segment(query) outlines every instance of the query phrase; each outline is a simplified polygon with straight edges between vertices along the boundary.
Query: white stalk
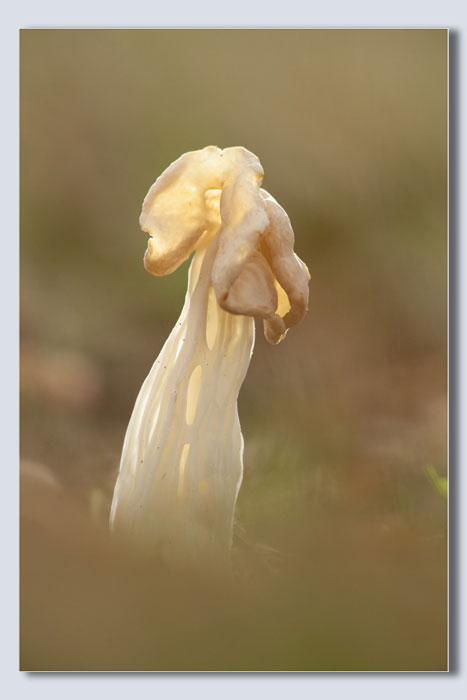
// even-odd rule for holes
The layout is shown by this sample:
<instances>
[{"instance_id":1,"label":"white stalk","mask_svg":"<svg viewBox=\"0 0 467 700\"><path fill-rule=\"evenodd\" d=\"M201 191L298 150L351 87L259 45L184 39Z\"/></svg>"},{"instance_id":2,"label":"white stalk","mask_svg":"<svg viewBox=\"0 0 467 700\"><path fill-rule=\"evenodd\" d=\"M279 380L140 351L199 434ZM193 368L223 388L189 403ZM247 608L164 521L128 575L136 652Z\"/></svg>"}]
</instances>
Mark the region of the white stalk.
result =
<instances>
[{"instance_id":1,"label":"white stalk","mask_svg":"<svg viewBox=\"0 0 467 700\"><path fill-rule=\"evenodd\" d=\"M218 563L227 560L231 544L234 509L243 473L243 442L237 410L237 397L251 358L254 342L254 318L225 312L218 304L211 283L211 271L217 248L217 240L203 246L198 246L190 268L188 289L182 313L140 390L126 434L120 468L111 510L111 528L131 545L172 562L213 559Z\"/></svg>"}]
</instances>

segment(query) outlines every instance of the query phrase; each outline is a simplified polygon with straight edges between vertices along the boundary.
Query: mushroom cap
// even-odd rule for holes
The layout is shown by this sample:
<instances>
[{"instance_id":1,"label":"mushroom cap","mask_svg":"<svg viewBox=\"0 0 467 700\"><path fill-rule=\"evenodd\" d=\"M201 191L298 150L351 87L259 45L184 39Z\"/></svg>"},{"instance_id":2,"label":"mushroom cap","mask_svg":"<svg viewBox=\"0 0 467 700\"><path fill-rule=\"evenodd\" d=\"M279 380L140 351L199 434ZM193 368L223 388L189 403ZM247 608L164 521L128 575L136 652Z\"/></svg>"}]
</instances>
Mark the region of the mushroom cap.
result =
<instances>
[{"instance_id":1,"label":"mushroom cap","mask_svg":"<svg viewBox=\"0 0 467 700\"><path fill-rule=\"evenodd\" d=\"M205 193L207 189L221 187L221 182L219 177L221 150L213 145L201 150L185 153L170 165L157 179L148 192L143 202L140 224L142 230L150 234L144 261L147 271L156 276L163 276L171 273L188 258L200 237L206 229L206 214Z\"/></svg>"},{"instance_id":2,"label":"mushroom cap","mask_svg":"<svg viewBox=\"0 0 467 700\"><path fill-rule=\"evenodd\" d=\"M263 317L265 337L274 344L283 339L288 329L300 321L307 309L309 276L308 268L293 252L294 233L286 212L268 192L261 188L264 173L258 157L242 147L233 147L222 150L215 146L209 146L201 150L185 153L168 167L151 187L144 200L140 221L141 228L150 234L144 261L147 271L156 276L169 274L188 258L200 241L216 235L217 249L212 268L211 280L219 305L231 314Z\"/></svg>"},{"instance_id":3,"label":"mushroom cap","mask_svg":"<svg viewBox=\"0 0 467 700\"><path fill-rule=\"evenodd\" d=\"M295 325L302 319L308 308L310 275L307 265L294 253L294 233L288 216L285 211L264 188L261 192L265 203L270 225L261 241L261 249L275 275L276 285L279 291L280 303L290 307L283 317L284 322L287 329Z\"/></svg>"}]
</instances>

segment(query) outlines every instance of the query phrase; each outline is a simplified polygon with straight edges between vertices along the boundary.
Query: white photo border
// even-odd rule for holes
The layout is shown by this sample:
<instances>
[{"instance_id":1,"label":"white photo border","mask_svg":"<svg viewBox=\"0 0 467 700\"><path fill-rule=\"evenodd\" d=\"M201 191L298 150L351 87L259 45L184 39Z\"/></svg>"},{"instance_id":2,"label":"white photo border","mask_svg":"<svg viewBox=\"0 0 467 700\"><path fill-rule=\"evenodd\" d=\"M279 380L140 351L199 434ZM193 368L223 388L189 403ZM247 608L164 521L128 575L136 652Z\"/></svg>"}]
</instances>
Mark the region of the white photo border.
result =
<instances>
[{"instance_id":1,"label":"white photo border","mask_svg":"<svg viewBox=\"0 0 467 700\"><path fill-rule=\"evenodd\" d=\"M461 473L466 450L467 420L462 407L466 389L466 374L460 363L467 346L467 277L461 273L467 268L465 237L462 232L467 194L462 176L466 163L466 140L459 131L467 113L466 91L461 91L462 77L466 75L467 52L464 45L467 28L467 9L462 0L427 1L422 4L416 0L393 0L389 2L330 0L323 2L292 0L276 5L267 1L238 0L234 3L181 0L162 3L155 0L134 0L130 3L105 0L82 0L78 3L64 3L57 0L21 0L3 9L0 30L2 88L1 133L3 161L1 170L4 223L1 308L3 323L2 366L2 426L7 448L3 454L4 504L0 510L2 555L0 649L1 686L6 698L81 698L84 691L88 698L101 698L103 694L118 700L135 691L139 698L184 698L189 693L192 700L262 696L272 700L283 698L287 692L295 698L315 697L324 700L343 697L393 699L396 692L399 698L412 698L415 692L425 699L467 697L466 605L459 599L467 581L467 557L460 551L467 538L467 517L461 505L467 502L467 480ZM19 72L18 61L19 29L32 27L121 28L215 27L314 28L391 27L450 28L450 310L450 454L451 498L451 610L451 673L315 673L271 674L67 673L20 673L18 669L18 435L18 317L19 301L18 206Z\"/></svg>"}]
</instances>

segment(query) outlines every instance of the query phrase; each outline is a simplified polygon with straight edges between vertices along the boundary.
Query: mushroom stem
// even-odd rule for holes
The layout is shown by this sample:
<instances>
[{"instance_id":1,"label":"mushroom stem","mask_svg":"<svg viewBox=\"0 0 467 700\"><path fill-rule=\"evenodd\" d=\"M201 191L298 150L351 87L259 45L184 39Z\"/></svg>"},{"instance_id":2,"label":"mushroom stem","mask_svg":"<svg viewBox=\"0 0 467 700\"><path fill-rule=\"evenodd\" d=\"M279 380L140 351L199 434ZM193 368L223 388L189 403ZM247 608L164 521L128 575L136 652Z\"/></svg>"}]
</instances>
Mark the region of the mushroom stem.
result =
<instances>
[{"instance_id":1,"label":"mushroom stem","mask_svg":"<svg viewBox=\"0 0 467 700\"><path fill-rule=\"evenodd\" d=\"M211 282L211 272L217 249L217 239L198 245L191 264L187 294L181 315L153 366L138 395L125 437L119 475L113 498L110 521L112 530L130 545L174 563L207 561L228 562L232 538L233 515L243 470L243 442L237 410L237 397L249 365L254 345L254 318L232 314L219 307Z\"/></svg>"}]
</instances>

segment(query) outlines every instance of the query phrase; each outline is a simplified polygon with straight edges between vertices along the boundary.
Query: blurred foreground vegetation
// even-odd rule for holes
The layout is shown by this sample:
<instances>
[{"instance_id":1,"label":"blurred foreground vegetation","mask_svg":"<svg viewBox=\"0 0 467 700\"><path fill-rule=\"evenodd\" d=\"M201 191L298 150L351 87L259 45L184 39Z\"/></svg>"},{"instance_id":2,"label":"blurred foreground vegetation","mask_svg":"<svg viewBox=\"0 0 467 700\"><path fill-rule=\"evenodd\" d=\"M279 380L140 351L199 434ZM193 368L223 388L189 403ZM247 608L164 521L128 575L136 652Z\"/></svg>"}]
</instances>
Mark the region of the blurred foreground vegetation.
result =
<instances>
[{"instance_id":1,"label":"blurred foreground vegetation","mask_svg":"<svg viewBox=\"0 0 467 700\"><path fill-rule=\"evenodd\" d=\"M23 30L21 34L21 450L22 454L21 667L30 670L440 670L446 669L446 31L430 30ZM152 279L141 266L146 237L137 227L142 198L159 173L181 153L209 145L242 145L259 155L265 171L264 185L286 209L296 232L296 251L311 269L311 305L306 319L277 347L268 346L258 324L256 349L238 404L245 441L245 476L238 503L235 555L236 579L231 584L209 577L178 577L157 564L138 563L114 553L108 542L107 519L124 433L138 389L172 327L184 300L188 262L168 278Z\"/></svg>"}]
</instances>

